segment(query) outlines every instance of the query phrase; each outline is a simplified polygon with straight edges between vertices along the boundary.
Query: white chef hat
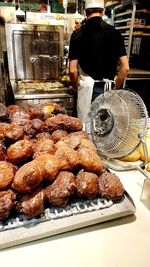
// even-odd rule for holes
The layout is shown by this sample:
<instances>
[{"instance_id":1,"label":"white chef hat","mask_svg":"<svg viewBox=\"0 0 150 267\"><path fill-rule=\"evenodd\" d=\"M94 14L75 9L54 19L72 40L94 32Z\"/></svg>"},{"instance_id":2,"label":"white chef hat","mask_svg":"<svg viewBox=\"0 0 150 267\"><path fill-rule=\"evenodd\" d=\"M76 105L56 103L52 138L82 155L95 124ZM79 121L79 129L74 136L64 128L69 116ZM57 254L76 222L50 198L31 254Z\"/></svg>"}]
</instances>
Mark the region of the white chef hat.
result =
<instances>
[{"instance_id":1,"label":"white chef hat","mask_svg":"<svg viewBox=\"0 0 150 267\"><path fill-rule=\"evenodd\" d=\"M92 8L100 8L104 9L104 0L85 0L85 9Z\"/></svg>"}]
</instances>

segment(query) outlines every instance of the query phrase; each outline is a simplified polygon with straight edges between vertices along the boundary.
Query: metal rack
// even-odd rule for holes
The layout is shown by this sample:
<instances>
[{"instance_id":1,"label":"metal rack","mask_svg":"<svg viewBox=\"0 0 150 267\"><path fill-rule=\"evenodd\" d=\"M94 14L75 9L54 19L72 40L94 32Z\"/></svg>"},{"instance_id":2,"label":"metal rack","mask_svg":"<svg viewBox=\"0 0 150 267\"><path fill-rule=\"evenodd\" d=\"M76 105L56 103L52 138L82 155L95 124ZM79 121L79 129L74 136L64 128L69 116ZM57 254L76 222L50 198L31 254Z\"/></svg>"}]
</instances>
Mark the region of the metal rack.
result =
<instances>
[{"instance_id":1,"label":"metal rack","mask_svg":"<svg viewBox=\"0 0 150 267\"><path fill-rule=\"evenodd\" d=\"M130 56L131 51L131 47L134 35L135 36L141 37L146 36L150 36L150 25L147 25L145 21L144 20L145 14L147 17L149 13L150 16L150 11L147 10L143 8L142 9L138 9L138 7L135 1L133 1L129 4L130 3L123 5L119 5L114 8L113 15L113 23L116 28L116 29L120 30L123 36L128 36L128 44L126 47L128 56ZM137 20L137 15L140 18L138 19Z\"/></svg>"},{"instance_id":2,"label":"metal rack","mask_svg":"<svg viewBox=\"0 0 150 267\"><path fill-rule=\"evenodd\" d=\"M133 29L135 16L136 9L136 5L137 4L133 3L128 7L127 6L125 11L125 7L124 7L121 5L116 6L113 11L113 23L116 29L118 29L124 37L125 44L126 50L128 57L130 57L131 48L132 40Z\"/></svg>"},{"instance_id":3,"label":"metal rack","mask_svg":"<svg viewBox=\"0 0 150 267\"><path fill-rule=\"evenodd\" d=\"M146 24L150 22L150 10L148 11L145 7L141 6L135 1L123 1L123 4L121 5L116 6L113 10L113 23L115 27L119 30L124 38L125 45L127 54L130 62L131 67L135 68L136 69L140 68L140 64L136 66L136 65L133 64L133 59L134 55L135 55L139 56L142 43L143 39L146 38L146 42L150 44L150 25ZM139 79L140 74L138 70L137 74ZM150 71L150 66L145 70ZM145 78L148 78L147 73ZM132 71L131 70L130 77L132 73ZM135 75L135 70L134 72L134 77ZM142 71L142 75L143 77L143 73Z\"/></svg>"},{"instance_id":4,"label":"metal rack","mask_svg":"<svg viewBox=\"0 0 150 267\"><path fill-rule=\"evenodd\" d=\"M140 1L134 1L136 0L129 1L122 1L122 5L118 5L114 7L113 12L112 18L113 24L121 33L124 39L125 46L128 58L129 58L130 70L128 75L124 83L123 87L128 88L134 90L141 95L144 101L147 101L148 95L148 89L150 85L150 57L149 59L150 51L150 11L145 4ZM149 111L150 113L150 107L148 107Z\"/></svg>"}]
</instances>

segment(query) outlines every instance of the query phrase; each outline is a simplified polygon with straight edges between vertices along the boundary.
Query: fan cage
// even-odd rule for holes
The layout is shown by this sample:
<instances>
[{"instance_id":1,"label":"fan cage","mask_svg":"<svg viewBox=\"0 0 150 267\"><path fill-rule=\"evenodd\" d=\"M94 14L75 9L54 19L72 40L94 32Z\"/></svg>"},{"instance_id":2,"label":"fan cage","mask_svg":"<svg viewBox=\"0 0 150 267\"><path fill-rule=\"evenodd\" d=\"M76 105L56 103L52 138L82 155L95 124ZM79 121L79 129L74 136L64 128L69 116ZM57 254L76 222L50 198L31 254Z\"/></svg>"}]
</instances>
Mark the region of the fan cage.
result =
<instances>
[{"instance_id":1,"label":"fan cage","mask_svg":"<svg viewBox=\"0 0 150 267\"><path fill-rule=\"evenodd\" d=\"M88 114L87 119L85 125L85 129L95 144L97 148L99 154L105 158L110 159L121 158L130 154L140 145L142 139L145 135L147 131L148 119L148 113L145 105L141 97L136 93L130 90L125 90L121 89L121 90L108 91L101 95L97 97L91 105L91 108ZM114 125L110 133L104 136L98 135L93 126L93 122L100 109L107 109L111 111L114 118Z\"/></svg>"}]
</instances>

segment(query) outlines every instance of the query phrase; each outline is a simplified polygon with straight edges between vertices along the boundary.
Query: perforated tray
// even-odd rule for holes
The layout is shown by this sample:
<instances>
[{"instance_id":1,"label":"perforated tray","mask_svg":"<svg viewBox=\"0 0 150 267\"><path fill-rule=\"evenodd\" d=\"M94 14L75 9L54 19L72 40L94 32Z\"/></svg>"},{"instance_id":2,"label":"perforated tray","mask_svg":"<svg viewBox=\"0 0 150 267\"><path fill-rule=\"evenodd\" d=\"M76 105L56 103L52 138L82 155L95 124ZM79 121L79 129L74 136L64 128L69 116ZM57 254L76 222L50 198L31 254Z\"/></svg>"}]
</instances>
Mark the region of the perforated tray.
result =
<instances>
[{"instance_id":1,"label":"perforated tray","mask_svg":"<svg viewBox=\"0 0 150 267\"><path fill-rule=\"evenodd\" d=\"M112 200L108 200L100 198L97 198L91 201L87 200L87 201L77 199L72 201L65 209L55 208L47 208L43 214L38 218L27 221L25 217L20 215L5 221L5 223L0 222L0 249L1 249L32 241L40 239L62 233L76 229L114 219L133 214L135 211L135 206L132 200L126 192L121 200L113 202Z\"/></svg>"}]
</instances>

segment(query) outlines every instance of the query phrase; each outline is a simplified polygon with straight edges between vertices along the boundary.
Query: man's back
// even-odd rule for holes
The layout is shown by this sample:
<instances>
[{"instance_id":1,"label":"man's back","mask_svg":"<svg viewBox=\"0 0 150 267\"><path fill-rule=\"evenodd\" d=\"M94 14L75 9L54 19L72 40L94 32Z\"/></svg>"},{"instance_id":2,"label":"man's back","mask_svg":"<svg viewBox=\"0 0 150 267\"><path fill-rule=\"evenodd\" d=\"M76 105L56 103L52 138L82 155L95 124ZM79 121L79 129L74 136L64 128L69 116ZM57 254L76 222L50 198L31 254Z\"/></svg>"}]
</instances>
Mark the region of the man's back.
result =
<instances>
[{"instance_id":1,"label":"man's back","mask_svg":"<svg viewBox=\"0 0 150 267\"><path fill-rule=\"evenodd\" d=\"M104 22L101 17L94 17L89 19L81 29L76 31L72 35L70 45L70 54L69 56L71 60L77 58L80 66L83 71L90 76L95 80L99 80L105 78L114 79L116 72L117 63L120 56L125 55L125 51L122 37L118 31L113 27Z\"/></svg>"}]
</instances>

